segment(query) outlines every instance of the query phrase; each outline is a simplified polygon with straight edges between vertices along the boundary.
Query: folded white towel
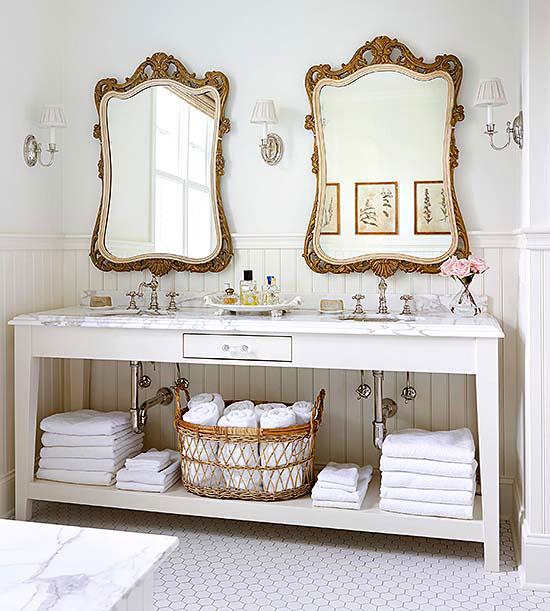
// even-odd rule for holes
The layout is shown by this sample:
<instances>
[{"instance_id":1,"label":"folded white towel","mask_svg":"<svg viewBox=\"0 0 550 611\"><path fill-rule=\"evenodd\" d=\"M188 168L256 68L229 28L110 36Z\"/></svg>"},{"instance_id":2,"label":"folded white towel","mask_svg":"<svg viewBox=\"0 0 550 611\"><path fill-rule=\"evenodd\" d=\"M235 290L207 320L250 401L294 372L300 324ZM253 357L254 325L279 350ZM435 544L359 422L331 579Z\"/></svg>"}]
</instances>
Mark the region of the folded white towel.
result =
<instances>
[{"instance_id":1,"label":"folded white towel","mask_svg":"<svg viewBox=\"0 0 550 611\"><path fill-rule=\"evenodd\" d=\"M470 478L475 475L477 468L477 463L474 459L471 463L462 463L446 462L434 460L407 458L398 458L382 455L380 463L380 470L384 472L389 471L395 471L449 477Z\"/></svg>"},{"instance_id":2,"label":"folded white towel","mask_svg":"<svg viewBox=\"0 0 550 611\"><path fill-rule=\"evenodd\" d=\"M329 462L320 472L317 479L318 481L328 485L333 488L338 488L350 492L356 491L359 477L359 469L358 465L351 463L344 463L340 464L333 462Z\"/></svg>"},{"instance_id":3,"label":"folded white towel","mask_svg":"<svg viewBox=\"0 0 550 611\"><path fill-rule=\"evenodd\" d=\"M391 512L404 513L414 515L420 515L442 517L465 519L472 519L473 515L473 505L458 505L431 503L393 499L382 498L379 505L380 509Z\"/></svg>"},{"instance_id":4,"label":"folded white towel","mask_svg":"<svg viewBox=\"0 0 550 611\"><path fill-rule=\"evenodd\" d=\"M191 398L188 404L189 409L191 410L201 404L214 402L218 409L218 415L222 416L225 408L225 404L222 396L218 393L201 393Z\"/></svg>"},{"instance_id":5,"label":"folded white towel","mask_svg":"<svg viewBox=\"0 0 550 611\"><path fill-rule=\"evenodd\" d=\"M444 490L424 489L404 488L386 487L382 484L380 494L382 498L406 500L422 502L436 503L458 505L471 505L474 500L474 492L455 490Z\"/></svg>"},{"instance_id":6,"label":"folded white towel","mask_svg":"<svg viewBox=\"0 0 550 611\"><path fill-rule=\"evenodd\" d=\"M406 429L388 435L384 440L382 451L383 455L392 457L436 460L446 462L470 463L474 460L475 446L471 432L468 428L456 429L458 430L433 432L417 429Z\"/></svg>"},{"instance_id":7,"label":"folded white towel","mask_svg":"<svg viewBox=\"0 0 550 611\"><path fill-rule=\"evenodd\" d=\"M388 487L439 490L453 490L471 492L475 492L476 484L475 476L470 478L445 477L401 472L382 472L382 485Z\"/></svg>"},{"instance_id":8,"label":"folded white towel","mask_svg":"<svg viewBox=\"0 0 550 611\"><path fill-rule=\"evenodd\" d=\"M183 414L182 419L184 421L202 426L215 426L219 418L219 410L217 405L214 401L197 405Z\"/></svg>"},{"instance_id":9,"label":"folded white towel","mask_svg":"<svg viewBox=\"0 0 550 611\"><path fill-rule=\"evenodd\" d=\"M41 447L40 454L40 458L71 458L112 459L116 460L128 457L131 451L136 450L136 453L140 451L143 445L143 439L132 440L125 445L120 447L104 446L70 446L66 447L60 446Z\"/></svg>"},{"instance_id":10,"label":"folded white towel","mask_svg":"<svg viewBox=\"0 0 550 611\"><path fill-rule=\"evenodd\" d=\"M245 400L241 401L237 401L227 406L224 410L224 415L233 411L236 411L246 409L254 410L254 403L249 400Z\"/></svg>"},{"instance_id":11,"label":"folded white towel","mask_svg":"<svg viewBox=\"0 0 550 611\"><path fill-rule=\"evenodd\" d=\"M317 501L333 501L362 504L370 482L372 477L373 470L371 464L359 469L359 478L356 492L350 492L336 488L331 488L322 482L317 482L312 489L312 499Z\"/></svg>"},{"instance_id":12,"label":"folded white towel","mask_svg":"<svg viewBox=\"0 0 550 611\"><path fill-rule=\"evenodd\" d=\"M127 444L129 441L139 439L143 440L144 433L135 433L130 429L110 435L82 435L62 434L43 432L41 439L43 446L61 446L63 447L68 446L72 447L83 446L106 447L121 447Z\"/></svg>"},{"instance_id":13,"label":"folded white towel","mask_svg":"<svg viewBox=\"0 0 550 611\"><path fill-rule=\"evenodd\" d=\"M167 450L159 451L153 448L144 453L141 453L134 457L126 459L125 466L128 470L158 472L169 466L173 459L171 454L172 450Z\"/></svg>"},{"instance_id":14,"label":"folded white towel","mask_svg":"<svg viewBox=\"0 0 550 611\"><path fill-rule=\"evenodd\" d=\"M176 471L164 484L147 484L139 482L117 481L116 485L117 489L136 491L163 493L176 484L179 479L179 475Z\"/></svg>"},{"instance_id":15,"label":"folded white towel","mask_svg":"<svg viewBox=\"0 0 550 611\"><path fill-rule=\"evenodd\" d=\"M331 508L340 509L356 510L360 510L362 506L362 503L356 502L332 501L312 500L312 506L315 507Z\"/></svg>"},{"instance_id":16,"label":"folded white towel","mask_svg":"<svg viewBox=\"0 0 550 611\"><path fill-rule=\"evenodd\" d=\"M36 474L36 478L69 483L82 484L99 485L108 486L113 484L115 480L115 475L111 472L85 471L79 471L56 469L49 469L39 468Z\"/></svg>"},{"instance_id":17,"label":"folded white towel","mask_svg":"<svg viewBox=\"0 0 550 611\"><path fill-rule=\"evenodd\" d=\"M259 467L258 443L230 443L220 442L218 456L220 463L232 468L222 470L226 487L250 490L261 490L261 478L259 470L251 471L237 467ZM225 413L219 421L217 426L224 427L257 428L255 415L253 409L237 409Z\"/></svg>"},{"instance_id":18,"label":"folded white towel","mask_svg":"<svg viewBox=\"0 0 550 611\"><path fill-rule=\"evenodd\" d=\"M119 459L81 458L40 458L39 463L39 468L73 471L83 471L108 472L115 473L122 468L129 456L135 456L139 453L139 449L127 453L126 455Z\"/></svg>"},{"instance_id":19,"label":"folded white towel","mask_svg":"<svg viewBox=\"0 0 550 611\"><path fill-rule=\"evenodd\" d=\"M179 464L179 458L161 471L157 472L145 471L132 471L125 468L118 471L116 475L117 482L131 482L152 485L157 485L164 486L174 475L179 473L180 463Z\"/></svg>"},{"instance_id":20,"label":"folded white towel","mask_svg":"<svg viewBox=\"0 0 550 611\"><path fill-rule=\"evenodd\" d=\"M293 404L292 408L296 416L298 426L299 425L306 424L310 423L311 419L311 415L314 408L313 403L306 401L298 401Z\"/></svg>"},{"instance_id":21,"label":"folded white towel","mask_svg":"<svg viewBox=\"0 0 550 611\"><path fill-rule=\"evenodd\" d=\"M263 414L276 408L283 408L288 407L281 403L262 403L264 404L259 404L254 407L254 411L256 416L258 426L260 426L260 421Z\"/></svg>"},{"instance_id":22,"label":"folded white towel","mask_svg":"<svg viewBox=\"0 0 550 611\"><path fill-rule=\"evenodd\" d=\"M272 492L280 491L301 486L303 482L303 468L301 464L282 469L266 469L262 474L264 491ZM260 447L260 461L262 466L269 467L275 467L301 459L296 456L296 442L291 441L283 442L261 442ZM282 405L266 411L261 415L260 423L261 429L274 429L285 428L296 425L296 416L290 407Z\"/></svg>"},{"instance_id":23,"label":"folded white towel","mask_svg":"<svg viewBox=\"0 0 550 611\"><path fill-rule=\"evenodd\" d=\"M75 435L110 435L122 431L131 430L130 415L128 411L118 411L104 412L93 410L78 410L78 411L54 414L43 419L40 424L41 430L46 432Z\"/></svg>"}]
</instances>

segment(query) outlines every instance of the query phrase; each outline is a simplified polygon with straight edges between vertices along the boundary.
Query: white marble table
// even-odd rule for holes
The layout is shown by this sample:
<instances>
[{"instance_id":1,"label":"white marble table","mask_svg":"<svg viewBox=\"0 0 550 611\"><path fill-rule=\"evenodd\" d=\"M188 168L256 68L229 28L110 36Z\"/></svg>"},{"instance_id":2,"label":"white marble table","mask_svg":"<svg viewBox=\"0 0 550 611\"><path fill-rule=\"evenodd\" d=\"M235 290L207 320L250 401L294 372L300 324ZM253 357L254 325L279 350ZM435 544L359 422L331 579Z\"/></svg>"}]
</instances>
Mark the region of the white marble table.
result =
<instances>
[{"instance_id":1,"label":"white marble table","mask_svg":"<svg viewBox=\"0 0 550 611\"><path fill-rule=\"evenodd\" d=\"M177 547L178 541L176 537L7 520L0 520L0 610L5 611L107 611L150 611L152 607L152 581L153 571L167 555Z\"/></svg>"}]
</instances>

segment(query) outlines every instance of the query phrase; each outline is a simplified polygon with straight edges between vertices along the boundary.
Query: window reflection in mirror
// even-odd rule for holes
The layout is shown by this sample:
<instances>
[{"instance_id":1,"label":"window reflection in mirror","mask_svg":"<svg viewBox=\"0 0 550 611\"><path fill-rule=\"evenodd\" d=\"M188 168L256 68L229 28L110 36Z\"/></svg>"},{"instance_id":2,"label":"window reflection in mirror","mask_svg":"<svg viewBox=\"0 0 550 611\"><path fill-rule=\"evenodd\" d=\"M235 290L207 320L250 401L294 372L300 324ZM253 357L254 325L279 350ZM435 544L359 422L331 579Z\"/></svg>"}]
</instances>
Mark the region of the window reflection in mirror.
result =
<instances>
[{"instance_id":1,"label":"window reflection in mirror","mask_svg":"<svg viewBox=\"0 0 550 611\"><path fill-rule=\"evenodd\" d=\"M216 249L217 237L215 229L212 187L214 128L216 112L216 99L207 93L195 95L172 86L160 85L147 88L126 99L114 97L108 101L107 113L112 170L111 198L106 233L106 247L114 256L122 258L147 253L173 254L196 259L207 257Z\"/></svg>"}]
</instances>

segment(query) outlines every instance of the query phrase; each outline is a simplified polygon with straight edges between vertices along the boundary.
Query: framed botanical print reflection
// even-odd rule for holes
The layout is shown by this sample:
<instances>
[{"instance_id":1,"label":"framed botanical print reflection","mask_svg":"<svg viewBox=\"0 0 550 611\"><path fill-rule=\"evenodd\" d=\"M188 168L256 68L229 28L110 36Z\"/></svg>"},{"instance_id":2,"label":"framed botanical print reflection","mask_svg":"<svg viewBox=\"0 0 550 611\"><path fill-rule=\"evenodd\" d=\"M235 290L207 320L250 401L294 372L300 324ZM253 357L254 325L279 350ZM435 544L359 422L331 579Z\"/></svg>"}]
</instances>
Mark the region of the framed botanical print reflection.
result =
<instances>
[{"instance_id":1,"label":"framed botanical print reflection","mask_svg":"<svg viewBox=\"0 0 550 611\"><path fill-rule=\"evenodd\" d=\"M325 198L321 219L320 235L340 235L340 183L326 183Z\"/></svg>"},{"instance_id":2,"label":"framed botanical print reflection","mask_svg":"<svg viewBox=\"0 0 550 611\"><path fill-rule=\"evenodd\" d=\"M360 182L355 184L355 235L394 235L399 233L398 222L398 182Z\"/></svg>"},{"instance_id":3,"label":"framed botanical print reflection","mask_svg":"<svg viewBox=\"0 0 550 611\"><path fill-rule=\"evenodd\" d=\"M415 235L422 235L430 234L434 235L445 235L451 233L449 211L444 190L443 181L414 181L415 221Z\"/></svg>"}]
</instances>

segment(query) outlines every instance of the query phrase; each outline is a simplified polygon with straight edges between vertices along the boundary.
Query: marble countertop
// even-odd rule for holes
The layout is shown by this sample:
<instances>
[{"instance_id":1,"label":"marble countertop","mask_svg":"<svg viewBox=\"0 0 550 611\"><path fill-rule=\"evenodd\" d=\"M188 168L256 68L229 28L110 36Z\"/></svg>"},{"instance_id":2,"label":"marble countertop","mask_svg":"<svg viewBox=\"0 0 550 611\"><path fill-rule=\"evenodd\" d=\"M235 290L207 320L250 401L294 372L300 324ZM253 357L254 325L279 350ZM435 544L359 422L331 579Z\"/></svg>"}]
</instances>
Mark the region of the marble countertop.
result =
<instances>
[{"instance_id":1,"label":"marble countertop","mask_svg":"<svg viewBox=\"0 0 550 611\"><path fill-rule=\"evenodd\" d=\"M382 320L372 322L349 320L341 320L335 315L321 314L315 310L301 309L290 312L279 318L262 315L242 314L217 316L214 309L203 307L187 307L173 313L133 315L122 309L113 311L105 310L97 311L85 306L76 306L66 308L17 316L11 321L11 325L138 329L194 331L213 333L222 332L271 333L282 334L286 333L341 334L453 337L480 337L499 338L504 336L498 321L486 313L473 318L461 318L445 312L431 313L392 322Z\"/></svg>"},{"instance_id":2,"label":"marble countertop","mask_svg":"<svg viewBox=\"0 0 550 611\"><path fill-rule=\"evenodd\" d=\"M126 596L163 558L177 547L179 541L175 537L47 524L9 520L0 520L0 609L7 611L38 611L45 609L52 611L97 611L110 610Z\"/></svg>"}]
</instances>

